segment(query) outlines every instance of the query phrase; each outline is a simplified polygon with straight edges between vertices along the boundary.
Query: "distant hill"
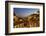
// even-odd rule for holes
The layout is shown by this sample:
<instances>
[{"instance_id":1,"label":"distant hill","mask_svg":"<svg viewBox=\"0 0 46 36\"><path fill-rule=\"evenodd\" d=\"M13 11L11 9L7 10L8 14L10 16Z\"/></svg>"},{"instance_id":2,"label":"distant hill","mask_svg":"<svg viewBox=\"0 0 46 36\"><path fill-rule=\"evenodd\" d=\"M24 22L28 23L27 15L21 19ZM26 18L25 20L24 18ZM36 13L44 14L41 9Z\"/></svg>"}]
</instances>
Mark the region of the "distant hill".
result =
<instances>
[{"instance_id":1,"label":"distant hill","mask_svg":"<svg viewBox=\"0 0 46 36\"><path fill-rule=\"evenodd\" d=\"M14 17L16 15L17 17L24 18L29 16L33 14L39 14L41 12L39 10L34 12L29 13L19 14L20 13L16 14L14 13Z\"/></svg>"}]
</instances>

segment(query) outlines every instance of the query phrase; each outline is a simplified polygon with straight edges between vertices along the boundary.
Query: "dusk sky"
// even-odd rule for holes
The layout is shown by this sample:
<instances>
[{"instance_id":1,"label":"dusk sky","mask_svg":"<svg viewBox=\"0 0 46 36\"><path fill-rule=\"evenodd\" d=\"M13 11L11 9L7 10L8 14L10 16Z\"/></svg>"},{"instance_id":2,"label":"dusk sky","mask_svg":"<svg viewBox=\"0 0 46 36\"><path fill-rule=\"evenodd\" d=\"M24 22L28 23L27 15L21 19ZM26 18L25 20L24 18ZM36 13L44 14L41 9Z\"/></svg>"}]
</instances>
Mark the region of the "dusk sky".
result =
<instances>
[{"instance_id":1,"label":"dusk sky","mask_svg":"<svg viewBox=\"0 0 46 36\"><path fill-rule=\"evenodd\" d=\"M14 13L15 11L16 16L21 17L27 17L27 16L32 14L33 13L38 13L36 12L40 9L30 8L14 8Z\"/></svg>"}]
</instances>

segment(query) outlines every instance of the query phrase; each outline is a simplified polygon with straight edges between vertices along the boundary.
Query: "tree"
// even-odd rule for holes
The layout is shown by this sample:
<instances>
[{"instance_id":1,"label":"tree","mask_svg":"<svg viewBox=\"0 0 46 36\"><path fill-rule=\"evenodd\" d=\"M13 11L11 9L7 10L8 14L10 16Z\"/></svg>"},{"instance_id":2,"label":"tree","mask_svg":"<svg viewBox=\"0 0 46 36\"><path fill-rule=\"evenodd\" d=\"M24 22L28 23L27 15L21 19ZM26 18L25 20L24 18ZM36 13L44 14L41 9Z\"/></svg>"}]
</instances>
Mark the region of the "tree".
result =
<instances>
[{"instance_id":1,"label":"tree","mask_svg":"<svg viewBox=\"0 0 46 36\"><path fill-rule=\"evenodd\" d=\"M40 13L39 9L37 12L38 13Z\"/></svg>"},{"instance_id":2,"label":"tree","mask_svg":"<svg viewBox=\"0 0 46 36\"><path fill-rule=\"evenodd\" d=\"M14 11L13 15L15 16L16 15Z\"/></svg>"}]
</instances>

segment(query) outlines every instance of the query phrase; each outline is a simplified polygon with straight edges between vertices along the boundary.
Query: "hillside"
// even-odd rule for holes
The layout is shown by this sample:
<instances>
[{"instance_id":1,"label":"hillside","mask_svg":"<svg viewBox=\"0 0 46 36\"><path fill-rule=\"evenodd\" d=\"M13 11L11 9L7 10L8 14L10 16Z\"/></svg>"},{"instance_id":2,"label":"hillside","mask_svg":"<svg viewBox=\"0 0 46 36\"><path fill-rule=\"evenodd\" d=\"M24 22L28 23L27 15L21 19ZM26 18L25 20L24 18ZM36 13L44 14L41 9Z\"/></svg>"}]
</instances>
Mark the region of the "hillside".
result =
<instances>
[{"instance_id":1,"label":"hillside","mask_svg":"<svg viewBox=\"0 0 46 36\"><path fill-rule=\"evenodd\" d=\"M39 18L40 18L39 14L33 14L28 16L24 18L19 17L15 16L14 17L14 27L17 28L25 28L25 27L27 28L30 27L28 28L33 27L39 27L40 25L39 20L40 22Z\"/></svg>"}]
</instances>

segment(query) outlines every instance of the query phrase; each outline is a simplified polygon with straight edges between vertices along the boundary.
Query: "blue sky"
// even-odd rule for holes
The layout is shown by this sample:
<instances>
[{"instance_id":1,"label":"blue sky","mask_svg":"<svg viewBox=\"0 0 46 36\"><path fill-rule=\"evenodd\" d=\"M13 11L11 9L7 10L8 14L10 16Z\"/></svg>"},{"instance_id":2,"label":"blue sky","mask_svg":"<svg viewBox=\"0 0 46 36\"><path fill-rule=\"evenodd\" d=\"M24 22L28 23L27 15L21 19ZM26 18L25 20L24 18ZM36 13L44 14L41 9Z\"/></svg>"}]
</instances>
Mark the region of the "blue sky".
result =
<instances>
[{"instance_id":1,"label":"blue sky","mask_svg":"<svg viewBox=\"0 0 46 36\"><path fill-rule=\"evenodd\" d=\"M40 9L32 8L14 8L14 12L16 13L16 16L21 17L28 17L26 16L30 15L35 12L39 10Z\"/></svg>"}]
</instances>

